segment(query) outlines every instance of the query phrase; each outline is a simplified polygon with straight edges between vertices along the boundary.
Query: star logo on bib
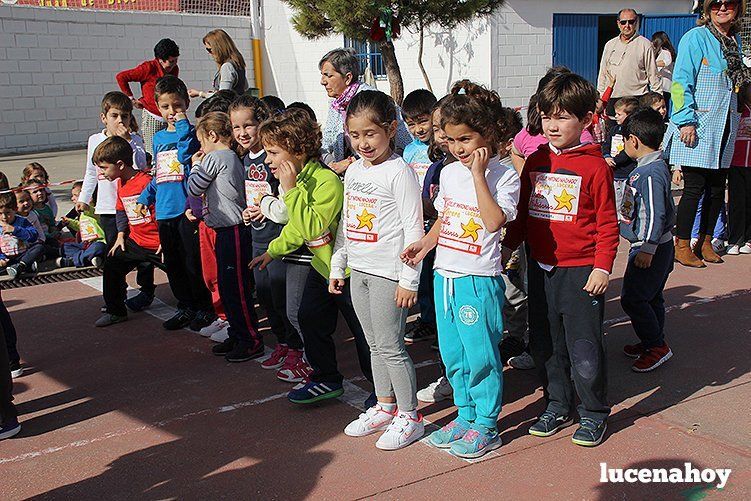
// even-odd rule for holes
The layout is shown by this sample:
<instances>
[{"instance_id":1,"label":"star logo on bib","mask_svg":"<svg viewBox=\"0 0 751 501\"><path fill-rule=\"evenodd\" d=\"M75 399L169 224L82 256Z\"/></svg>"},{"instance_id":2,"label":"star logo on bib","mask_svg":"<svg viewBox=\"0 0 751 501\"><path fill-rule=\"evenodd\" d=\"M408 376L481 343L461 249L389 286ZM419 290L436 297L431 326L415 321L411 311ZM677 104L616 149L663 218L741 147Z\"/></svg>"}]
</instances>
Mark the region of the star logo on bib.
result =
<instances>
[{"instance_id":1,"label":"star logo on bib","mask_svg":"<svg viewBox=\"0 0 751 501\"><path fill-rule=\"evenodd\" d=\"M356 215L358 222L357 229L367 228L369 230L373 230L373 224L372 220L376 218L375 214L372 214L367 211L367 209L363 209L362 214Z\"/></svg>"},{"instance_id":2,"label":"star logo on bib","mask_svg":"<svg viewBox=\"0 0 751 501\"><path fill-rule=\"evenodd\" d=\"M179 161L175 160L168 165L170 175L171 174L181 174L181 165Z\"/></svg>"},{"instance_id":3,"label":"star logo on bib","mask_svg":"<svg viewBox=\"0 0 751 501\"><path fill-rule=\"evenodd\" d=\"M463 233L459 238L464 238L471 237L475 243L479 238L478 231L484 228L473 219L475 218L470 218L466 224L461 224L461 226Z\"/></svg>"},{"instance_id":4,"label":"star logo on bib","mask_svg":"<svg viewBox=\"0 0 751 501\"><path fill-rule=\"evenodd\" d=\"M564 208L570 212L573 210L572 202L576 197L568 193L565 188L564 188L559 196L554 195L554 199L558 204L554 210L559 210Z\"/></svg>"}]
</instances>

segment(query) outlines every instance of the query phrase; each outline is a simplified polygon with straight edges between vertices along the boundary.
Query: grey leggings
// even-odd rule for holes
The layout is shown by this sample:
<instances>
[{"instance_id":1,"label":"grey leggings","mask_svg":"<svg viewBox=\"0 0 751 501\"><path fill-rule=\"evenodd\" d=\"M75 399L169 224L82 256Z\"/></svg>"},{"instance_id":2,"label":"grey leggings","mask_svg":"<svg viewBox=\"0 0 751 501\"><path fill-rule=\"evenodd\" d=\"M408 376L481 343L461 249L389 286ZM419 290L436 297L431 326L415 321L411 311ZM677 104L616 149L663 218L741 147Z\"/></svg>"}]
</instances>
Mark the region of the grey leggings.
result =
<instances>
[{"instance_id":1,"label":"grey leggings","mask_svg":"<svg viewBox=\"0 0 751 501\"><path fill-rule=\"evenodd\" d=\"M352 270L350 286L353 306L362 327L371 352L371 361L375 391L378 397L396 397L398 407L401 412L412 412L417 407L415 370L411 359L405 348L404 337L407 310L396 306L395 295L398 282Z\"/></svg>"}]
</instances>

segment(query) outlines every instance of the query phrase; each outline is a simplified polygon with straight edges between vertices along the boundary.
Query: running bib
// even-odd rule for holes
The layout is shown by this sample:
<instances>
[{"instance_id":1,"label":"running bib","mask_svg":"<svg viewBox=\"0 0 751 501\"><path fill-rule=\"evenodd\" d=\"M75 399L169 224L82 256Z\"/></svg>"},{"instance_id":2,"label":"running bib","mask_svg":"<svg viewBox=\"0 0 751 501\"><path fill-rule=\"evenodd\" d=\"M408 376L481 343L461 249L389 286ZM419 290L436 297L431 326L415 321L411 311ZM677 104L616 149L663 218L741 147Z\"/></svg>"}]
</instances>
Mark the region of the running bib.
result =
<instances>
[{"instance_id":1,"label":"running bib","mask_svg":"<svg viewBox=\"0 0 751 501\"><path fill-rule=\"evenodd\" d=\"M16 256L20 254L24 251L26 247L25 243L14 236L9 234L3 234L0 238L0 249L5 255L9 257Z\"/></svg>"},{"instance_id":2,"label":"running bib","mask_svg":"<svg viewBox=\"0 0 751 501\"><path fill-rule=\"evenodd\" d=\"M581 188L581 177L572 175L534 172L530 174L533 187L529 202L529 216L546 220L562 222L575 222L578 212L578 207Z\"/></svg>"},{"instance_id":3,"label":"running bib","mask_svg":"<svg viewBox=\"0 0 751 501\"><path fill-rule=\"evenodd\" d=\"M416 162L414 163L408 164L417 175L420 188L422 188L426 174L430 166L430 164Z\"/></svg>"},{"instance_id":4,"label":"running bib","mask_svg":"<svg viewBox=\"0 0 751 501\"><path fill-rule=\"evenodd\" d=\"M272 194L271 185L266 181L245 180L245 184L246 206L248 207L260 205L260 200L266 195Z\"/></svg>"},{"instance_id":5,"label":"running bib","mask_svg":"<svg viewBox=\"0 0 751 501\"><path fill-rule=\"evenodd\" d=\"M611 157L615 158L620 152L624 150L625 146L624 137L620 134L616 134L612 137L611 144L611 149L610 153Z\"/></svg>"},{"instance_id":6,"label":"running bib","mask_svg":"<svg viewBox=\"0 0 751 501\"><path fill-rule=\"evenodd\" d=\"M123 197L122 202L130 225L138 225L151 222L151 215L148 207L146 210L146 216L142 216L136 212L136 208L138 197L138 195Z\"/></svg>"},{"instance_id":7,"label":"running bib","mask_svg":"<svg viewBox=\"0 0 751 501\"><path fill-rule=\"evenodd\" d=\"M162 151L157 153L156 162L156 180L157 184L168 182L182 182L184 178L184 172L182 164L178 161L177 150L169 150L167 151Z\"/></svg>"},{"instance_id":8,"label":"running bib","mask_svg":"<svg viewBox=\"0 0 751 501\"><path fill-rule=\"evenodd\" d=\"M476 255L480 255L482 250L482 244L485 230L480 215L479 207L461 203L451 199L445 199L440 232L438 240L439 246L465 253Z\"/></svg>"},{"instance_id":9,"label":"running bib","mask_svg":"<svg viewBox=\"0 0 751 501\"><path fill-rule=\"evenodd\" d=\"M347 193L347 206L346 235L349 240L365 242L378 242L379 209L377 197L360 194Z\"/></svg>"},{"instance_id":10,"label":"running bib","mask_svg":"<svg viewBox=\"0 0 751 501\"><path fill-rule=\"evenodd\" d=\"M99 236L95 222L89 217L79 217L79 229L82 242L91 242L97 240Z\"/></svg>"}]
</instances>

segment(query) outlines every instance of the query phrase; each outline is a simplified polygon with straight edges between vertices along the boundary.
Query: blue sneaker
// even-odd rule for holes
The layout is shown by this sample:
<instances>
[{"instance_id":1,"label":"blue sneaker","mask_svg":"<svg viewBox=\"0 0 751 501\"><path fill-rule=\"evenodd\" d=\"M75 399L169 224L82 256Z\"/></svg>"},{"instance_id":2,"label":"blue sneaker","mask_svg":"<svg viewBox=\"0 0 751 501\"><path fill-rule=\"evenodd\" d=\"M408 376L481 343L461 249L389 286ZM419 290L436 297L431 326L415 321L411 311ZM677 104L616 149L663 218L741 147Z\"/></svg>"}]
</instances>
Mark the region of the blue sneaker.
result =
<instances>
[{"instance_id":1,"label":"blue sneaker","mask_svg":"<svg viewBox=\"0 0 751 501\"><path fill-rule=\"evenodd\" d=\"M592 447L599 445L603 440L607 427L606 420L600 421L584 417L580 419L579 427L573 435L572 440L573 443L581 446Z\"/></svg>"},{"instance_id":2,"label":"blue sneaker","mask_svg":"<svg viewBox=\"0 0 751 501\"><path fill-rule=\"evenodd\" d=\"M21 425L16 418L12 420L9 420L1 425L0 426L0 440L10 438L18 434L21 430Z\"/></svg>"},{"instance_id":3,"label":"blue sneaker","mask_svg":"<svg viewBox=\"0 0 751 501\"><path fill-rule=\"evenodd\" d=\"M457 416L457 419L453 420L438 430L434 431L428 438L428 442L435 447L445 449L450 448L453 443L461 439L471 427L471 424L465 420Z\"/></svg>"},{"instance_id":4,"label":"blue sneaker","mask_svg":"<svg viewBox=\"0 0 751 501\"><path fill-rule=\"evenodd\" d=\"M491 451L498 448L502 445L501 437L495 429L490 429L474 423L461 439L452 443L450 450L452 454L458 457L468 459L478 458Z\"/></svg>"},{"instance_id":5,"label":"blue sneaker","mask_svg":"<svg viewBox=\"0 0 751 501\"><path fill-rule=\"evenodd\" d=\"M307 404L338 397L345 392L341 383L334 383L310 381L289 392L288 398L291 402L301 404Z\"/></svg>"}]
</instances>

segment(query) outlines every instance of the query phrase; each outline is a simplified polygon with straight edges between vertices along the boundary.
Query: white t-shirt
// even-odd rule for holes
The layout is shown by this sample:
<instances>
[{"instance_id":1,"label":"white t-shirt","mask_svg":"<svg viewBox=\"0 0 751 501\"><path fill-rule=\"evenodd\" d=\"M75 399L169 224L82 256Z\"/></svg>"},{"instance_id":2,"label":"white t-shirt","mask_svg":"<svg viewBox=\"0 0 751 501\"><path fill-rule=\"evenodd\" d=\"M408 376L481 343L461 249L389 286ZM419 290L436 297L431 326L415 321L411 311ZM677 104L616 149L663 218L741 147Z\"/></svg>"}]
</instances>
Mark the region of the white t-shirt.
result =
<instances>
[{"instance_id":1,"label":"white t-shirt","mask_svg":"<svg viewBox=\"0 0 751 501\"><path fill-rule=\"evenodd\" d=\"M356 161L346 170L344 182L344 201L331 264L330 278L344 278L346 267L392 280L398 280L401 288L417 292L421 266L413 267L401 262L399 255L407 245L422 238L424 234L421 192L416 174L402 158L394 153L389 159L377 165L368 167L361 158Z\"/></svg>"},{"instance_id":2,"label":"white t-shirt","mask_svg":"<svg viewBox=\"0 0 751 501\"><path fill-rule=\"evenodd\" d=\"M657 61L665 63L665 67L658 67L658 74L662 81L663 92L670 92L671 90L673 72L674 64L672 56L668 50L662 49L656 59Z\"/></svg>"},{"instance_id":3,"label":"white t-shirt","mask_svg":"<svg viewBox=\"0 0 751 501\"><path fill-rule=\"evenodd\" d=\"M440 176L440 188L434 204L441 221L441 226L436 253L434 269L444 276L453 277L464 275L491 276L500 275L503 270L500 245L501 231L487 232L482 221L471 172L458 160L444 167ZM507 223L516 219L520 185L519 176L513 168L502 164L497 156L490 159L486 174L486 178L491 194L506 215Z\"/></svg>"}]
</instances>

